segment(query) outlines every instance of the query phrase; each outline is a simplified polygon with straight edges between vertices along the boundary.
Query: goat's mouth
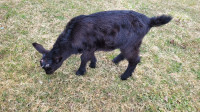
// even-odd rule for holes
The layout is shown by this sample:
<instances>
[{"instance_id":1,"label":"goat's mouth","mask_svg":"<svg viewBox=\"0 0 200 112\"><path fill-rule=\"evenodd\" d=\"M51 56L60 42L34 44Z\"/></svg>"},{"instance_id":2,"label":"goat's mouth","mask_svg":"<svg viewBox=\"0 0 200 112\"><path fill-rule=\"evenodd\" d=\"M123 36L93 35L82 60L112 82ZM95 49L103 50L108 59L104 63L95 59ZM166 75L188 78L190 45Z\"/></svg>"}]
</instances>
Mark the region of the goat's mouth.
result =
<instances>
[{"instance_id":1,"label":"goat's mouth","mask_svg":"<svg viewBox=\"0 0 200 112\"><path fill-rule=\"evenodd\" d=\"M54 73L54 71L46 71L46 75L47 73L49 75Z\"/></svg>"},{"instance_id":2,"label":"goat's mouth","mask_svg":"<svg viewBox=\"0 0 200 112\"><path fill-rule=\"evenodd\" d=\"M45 69L46 74L48 74L49 75L54 73L54 70L49 68L47 69Z\"/></svg>"}]
</instances>

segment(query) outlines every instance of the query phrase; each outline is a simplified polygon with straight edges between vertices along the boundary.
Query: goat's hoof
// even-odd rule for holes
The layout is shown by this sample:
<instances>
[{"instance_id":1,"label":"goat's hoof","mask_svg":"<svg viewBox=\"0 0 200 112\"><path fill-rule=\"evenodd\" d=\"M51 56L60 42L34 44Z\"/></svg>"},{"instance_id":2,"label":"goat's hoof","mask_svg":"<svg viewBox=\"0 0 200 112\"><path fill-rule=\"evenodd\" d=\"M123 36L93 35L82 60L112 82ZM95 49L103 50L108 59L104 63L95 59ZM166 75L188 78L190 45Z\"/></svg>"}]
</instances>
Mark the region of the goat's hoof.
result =
<instances>
[{"instance_id":1,"label":"goat's hoof","mask_svg":"<svg viewBox=\"0 0 200 112\"><path fill-rule=\"evenodd\" d=\"M127 76L121 75L121 80L127 80L129 78Z\"/></svg>"},{"instance_id":2,"label":"goat's hoof","mask_svg":"<svg viewBox=\"0 0 200 112\"><path fill-rule=\"evenodd\" d=\"M119 62L117 60L113 59L112 62L117 65Z\"/></svg>"},{"instance_id":3,"label":"goat's hoof","mask_svg":"<svg viewBox=\"0 0 200 112\"><path fill-rule=\"evenodd\" d=\"M92 68L96 68L96 64L92 63L90 63L89 67Z\"/></svg>"},{"instance_id":4,"label":"goat's hoof","mask_svg":"<svg viewBox=\"0 0 200 112\"><path fill-rule=\"evenodd\" d=\"M85 74L85 71L79 70L76 72L76 75L80 76Z\"/></svg>"}]
</instances>

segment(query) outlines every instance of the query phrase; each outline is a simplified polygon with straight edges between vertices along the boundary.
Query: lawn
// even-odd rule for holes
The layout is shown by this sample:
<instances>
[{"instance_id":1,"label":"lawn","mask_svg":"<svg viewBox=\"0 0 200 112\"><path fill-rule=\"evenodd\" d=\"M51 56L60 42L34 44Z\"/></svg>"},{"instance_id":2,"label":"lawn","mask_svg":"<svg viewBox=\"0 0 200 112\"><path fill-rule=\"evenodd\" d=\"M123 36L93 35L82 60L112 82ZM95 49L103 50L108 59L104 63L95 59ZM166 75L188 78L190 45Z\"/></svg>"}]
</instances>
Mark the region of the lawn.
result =
<instances>
[{"instance_id":1,"label":"lawn","mask_svg":"<svg viewBox=\"0 0 200 112\"><path fill-rule=\"evenodd\" d=\"M22 112L26 111L57 112L61 111L84 112L90 111L94 112L99 111L114 112L123 111L121 112L138 111L193 111L200 112L200 18L200 0L149 0L148 2L145 0L109 0L105 1L101 0L12 0L1 0L0 3L0 111L5 112L18 111ZM150 17L165 14L173 15L173 20L165 26L152 28L150 32L145 37L141 46L141 62L137 67L132 77L125 81L121 81L119 77L125 70L127 66L127 61L120 62L117 66L110 61L119 54L119 50L115 50L110 52L97 52L96 55L98 61L96 69L87 68L87 73L83 76L76 76L74 72L78 69L80 62L80 55L74 55L67 59L62 66L52 75L46 75L44 71L40 68L39 61L41 56L32 46L32 42L37 42L43 45L46 49L51 49L58 36L63 30L68 21L72 18L81 14L89 14L100 11L111 10L122 10L124 9L133 10L144 14Z\"/></svg>"}]
</instances>

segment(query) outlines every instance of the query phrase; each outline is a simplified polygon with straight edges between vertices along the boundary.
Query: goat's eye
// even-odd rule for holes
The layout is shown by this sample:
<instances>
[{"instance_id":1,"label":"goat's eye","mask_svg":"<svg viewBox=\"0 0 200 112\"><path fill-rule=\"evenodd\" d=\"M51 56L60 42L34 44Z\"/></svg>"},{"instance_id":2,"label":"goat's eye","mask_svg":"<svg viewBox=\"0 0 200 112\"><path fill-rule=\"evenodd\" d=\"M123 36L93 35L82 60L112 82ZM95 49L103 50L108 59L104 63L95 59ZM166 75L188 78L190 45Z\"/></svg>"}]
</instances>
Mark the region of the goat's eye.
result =
<instances>
[{"instance_id":1,"label":"goat's eye","mask_svg":"<svg viewBox=\"0 0 200 112\"><path fill-rule=\"evenodd\" d=\"M62 58L63 57L57 57L54 59L55 63L59 64L57 63L61 62Z\"/></svg>"}]
</instances>

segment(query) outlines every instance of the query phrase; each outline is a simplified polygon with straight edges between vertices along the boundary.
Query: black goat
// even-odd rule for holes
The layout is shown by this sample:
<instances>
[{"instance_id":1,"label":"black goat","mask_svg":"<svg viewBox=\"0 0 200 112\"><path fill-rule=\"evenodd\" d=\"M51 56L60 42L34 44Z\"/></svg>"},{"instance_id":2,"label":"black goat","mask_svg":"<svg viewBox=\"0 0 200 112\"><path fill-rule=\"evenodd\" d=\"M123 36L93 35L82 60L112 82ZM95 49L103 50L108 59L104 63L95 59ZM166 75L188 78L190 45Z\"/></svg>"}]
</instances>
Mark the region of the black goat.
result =
<instances>
[{"instance_id":1,"label":"black goat","mask_svg":"<svg viewBox=\"0 0 200 112\"><path fill-rule=\"evenodd\" d=\"M101 50L106 51L117 49L120 49L121 53L116 57L112 60L116 64L122 60L127 59L129 64L125 72L121 75L121 79L125 80L132 75L132 73L140 61L139 52L139 48L142 42L143 38L151 28L151 27L163 25L169 22L173 17L164 15L156 17L149 18L142 14L132 11L106 11L104 12L100 12L89 15L81 15L74 18L68 23L64 31L61 33L50 51L44 49L42 45L35 43L33 45L37 51L44 55L40 61L41 66L46 72L46 74L51 74L61 66L64 60L66 60L69 56L73 54L82 53L81 58L81 63L76 75L83 75L86 71L86 65L88 61L92 61L89 66L92 68L96 68L96 58L93 52Z\"/></svg>"}]
</instances>

